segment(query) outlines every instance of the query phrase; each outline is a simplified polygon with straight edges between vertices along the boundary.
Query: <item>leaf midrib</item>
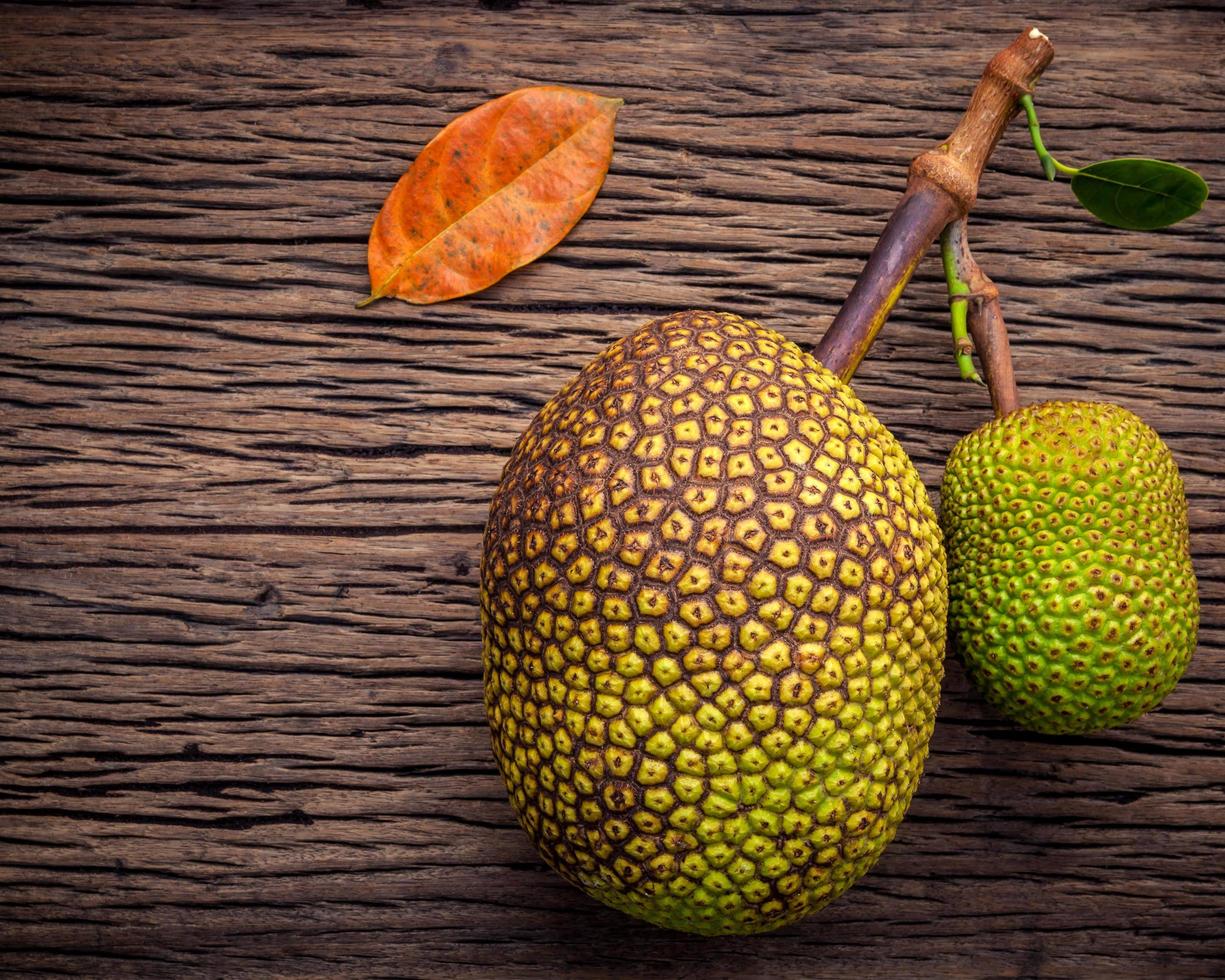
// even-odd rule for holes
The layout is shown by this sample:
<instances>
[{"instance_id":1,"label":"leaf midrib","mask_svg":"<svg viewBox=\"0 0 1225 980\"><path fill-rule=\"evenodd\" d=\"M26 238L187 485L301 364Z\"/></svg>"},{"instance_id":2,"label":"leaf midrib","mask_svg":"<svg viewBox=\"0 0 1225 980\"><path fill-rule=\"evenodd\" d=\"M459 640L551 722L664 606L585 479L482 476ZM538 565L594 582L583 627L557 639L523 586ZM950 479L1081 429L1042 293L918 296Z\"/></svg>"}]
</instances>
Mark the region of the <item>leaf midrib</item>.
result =
<instances>
[{"instance_id":1,"label":"leaf midrib","mask_svg":"<svg viewBox=\"0 0 1225 980\"><path fill-rule=\"evenodd\" d=\"M1126 189L1130 189L1166 198L1181 203L1187 203L1185 199L1163 191L1149 188L1139 184L1133 184L1102 176L1092 173L1087 173L1083 170L1075 176L1082 178L1098 181Z\"/></svg>"}]
</instances>

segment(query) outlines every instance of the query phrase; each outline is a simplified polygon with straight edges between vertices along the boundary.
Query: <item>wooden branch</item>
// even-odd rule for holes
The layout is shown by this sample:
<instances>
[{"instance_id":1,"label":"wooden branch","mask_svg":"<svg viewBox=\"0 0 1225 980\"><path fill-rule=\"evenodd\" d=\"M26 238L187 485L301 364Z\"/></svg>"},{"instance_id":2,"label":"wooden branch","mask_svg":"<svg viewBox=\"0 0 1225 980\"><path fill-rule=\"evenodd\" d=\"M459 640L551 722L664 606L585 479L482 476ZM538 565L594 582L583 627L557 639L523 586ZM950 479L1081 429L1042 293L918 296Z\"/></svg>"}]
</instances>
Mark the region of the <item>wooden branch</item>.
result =
<instances>
[{"instance_id":1,"label":"wooden branch","mask_svg":"<svg viewBox=\"0 0 1225 980\"><path fill-rule=\"evenodd\" d=\"M1023 31L1008 47L998 53L988 65L957 128L943 144L918 156L911 165L907 190L835 320L815 349L816 356L825 366L845 380L852 378L929 245L950 222L968 213L976 198L981 172L1008 124L1018 110L1018 97L1030 91L1055 54L1049 39L1035 27Z\"/></svg>"}]
</instances>

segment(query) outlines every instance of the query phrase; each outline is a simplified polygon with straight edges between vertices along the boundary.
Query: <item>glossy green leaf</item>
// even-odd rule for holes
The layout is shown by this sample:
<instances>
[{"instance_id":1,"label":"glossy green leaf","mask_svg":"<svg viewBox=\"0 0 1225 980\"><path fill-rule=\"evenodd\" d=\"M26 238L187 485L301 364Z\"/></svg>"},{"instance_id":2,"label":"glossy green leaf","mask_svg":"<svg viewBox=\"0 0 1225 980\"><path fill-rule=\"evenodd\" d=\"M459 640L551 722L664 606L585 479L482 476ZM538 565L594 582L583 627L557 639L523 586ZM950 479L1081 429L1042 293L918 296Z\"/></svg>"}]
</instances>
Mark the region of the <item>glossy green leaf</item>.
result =
<instances>
[{"instance_id":1,"label":"glossy green leaf","mask_svg":"<svg viewBox=\"0 0 1225 980\"><path fill-rule=\"evenodd\" d=\"M1207 185L1196 172L1168 162L1143 158L1117 158L1096 163L1079 170L1071 180L1071 187L1082 205L1102 221L1113 226L1133 230L1151 230L1172 225L1198 212L1209 194Z\"/></svg>"}]
</instances>

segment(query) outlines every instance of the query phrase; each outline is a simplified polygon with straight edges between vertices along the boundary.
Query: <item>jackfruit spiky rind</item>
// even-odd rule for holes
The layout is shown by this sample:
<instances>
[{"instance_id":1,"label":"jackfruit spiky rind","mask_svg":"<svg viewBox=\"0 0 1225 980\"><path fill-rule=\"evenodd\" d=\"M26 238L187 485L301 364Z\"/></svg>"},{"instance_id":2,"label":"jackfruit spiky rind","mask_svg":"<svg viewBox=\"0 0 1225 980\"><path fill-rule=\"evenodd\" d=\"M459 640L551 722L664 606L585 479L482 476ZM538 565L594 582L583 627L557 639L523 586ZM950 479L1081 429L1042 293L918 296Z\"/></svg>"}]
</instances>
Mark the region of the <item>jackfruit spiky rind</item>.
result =
<instances>
[{"instance_id":1,"label":"jackfruit spiky rind","mask_svg":"<svg viewBox=\"0 0 1225 980\"><path fill-rule=\"evenodd\" d=\"M1177 466L1161 438L1132 412L1103 402L1055 401L1029 406L992 421L960 440L949 457L940 498L950 574L950 633L974 683L996 710L1027 729L1048 734L1083 734L1128 723L1161 703L1186 670L1196 645L1199 605L1189 546L1187 502Z\"/></svg>"},{"instance_id":2,"label":"jackfruit spiky rind","mask_svg":"<svg viewBox=\"0 0 1225 980\"><path fill-rule=\"evenodd\" d=\"M495 756L520 822L551 866L600 901L661 926L707 934L769 931L824 906L866 872L892 838L921 776L939 700L947 600L943 548L928 494L902 448L841 381L779 334L733 315L692 311L651 322L608 348L542 409L513 450L490 510L481 571L485 694Z\"/></svg>"}]
</instances>

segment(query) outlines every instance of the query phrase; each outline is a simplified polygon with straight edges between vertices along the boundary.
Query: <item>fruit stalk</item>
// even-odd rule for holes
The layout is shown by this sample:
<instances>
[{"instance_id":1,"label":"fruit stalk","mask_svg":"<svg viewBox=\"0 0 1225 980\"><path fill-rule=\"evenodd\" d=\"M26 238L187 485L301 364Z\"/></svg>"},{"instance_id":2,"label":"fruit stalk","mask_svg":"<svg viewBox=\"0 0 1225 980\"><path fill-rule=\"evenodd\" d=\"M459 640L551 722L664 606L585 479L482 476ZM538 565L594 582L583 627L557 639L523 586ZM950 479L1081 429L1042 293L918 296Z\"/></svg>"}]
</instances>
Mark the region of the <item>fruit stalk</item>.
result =
<instances>
[{"instance_id":1,"label":"fruit stalk","mask_svg":"<svg viewBox=\"0 0 1225 980\"><path fill-rule=\"evenodd\" d=\"M999 288L982 270L970 252L966 220L963 216L952 223L944 233L957 279L968 288L963 296L950 297L950 302L965 302L967 306L967 327L984 371L996 417L1002 417L1019 408L1019 399L1006 328L1001 309Z\"/></svg>"},{"instance_id":2,"label":"fruit stalk","mask_svg":"<svg viewBox=\"0 0 1225 980\"><path fill-rule=\"evenodd\" d=\"M814 352L818 360L845 381L850 381L925 252L948 224L967 215L976 198L981 174L1002 133L1020 108L1018 99L1031 91L1055 53L1050 40L1036 28L1028 28L990 61L957 128L943 144L916 157L910 167L907 189L844 304Z\"/></svg>"}]
</instances>

